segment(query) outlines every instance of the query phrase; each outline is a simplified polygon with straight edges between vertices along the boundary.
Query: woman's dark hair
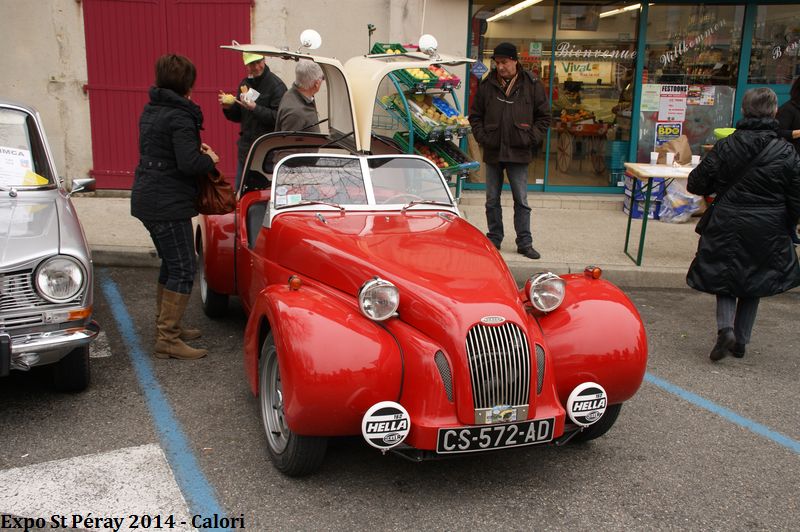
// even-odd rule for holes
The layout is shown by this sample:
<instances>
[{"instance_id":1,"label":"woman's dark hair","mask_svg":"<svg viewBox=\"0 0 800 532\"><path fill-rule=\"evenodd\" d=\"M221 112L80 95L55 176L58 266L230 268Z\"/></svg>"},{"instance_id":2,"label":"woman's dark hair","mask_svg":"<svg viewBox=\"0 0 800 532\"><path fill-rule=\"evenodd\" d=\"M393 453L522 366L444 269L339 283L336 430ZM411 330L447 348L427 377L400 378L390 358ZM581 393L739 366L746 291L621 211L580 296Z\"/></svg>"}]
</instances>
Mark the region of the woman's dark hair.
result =
<instances>
[{"instance_id":1,"label":"woman's dark hair","mask_svg":"<svg viewBox=\"0 0 800 532\"><path fill-rule=\"evenodd\" d=\"M800 75L794 81L790 91L790 99L794 102L800 104Z\"/></svg>"},{"instance_id":2,"label":"woman's dark hair","mask_svg":"<svg viewBox=\"0 0 800 532\"><path fill-rule=\"evenodd\" d=\"M742 113L745 118L773 118L777 109L777 97L775 93L772 89L762 87L761 88L750 89L745 92L742 103Z\"/></svg>"},{"instance_id":3,"label":"woman's dark hair","mask_svg":"<svg viewBox=\"0 0 800 532\"><path fill-rule=\"evenodd\" d=\"M155 83L157 87L173 90L173 91L182 96L186 96L192 88L196 79L196 68L192 62L184 56L173 54L167 54L158 58L155 67Z\"/></svg>"}]
</instances>

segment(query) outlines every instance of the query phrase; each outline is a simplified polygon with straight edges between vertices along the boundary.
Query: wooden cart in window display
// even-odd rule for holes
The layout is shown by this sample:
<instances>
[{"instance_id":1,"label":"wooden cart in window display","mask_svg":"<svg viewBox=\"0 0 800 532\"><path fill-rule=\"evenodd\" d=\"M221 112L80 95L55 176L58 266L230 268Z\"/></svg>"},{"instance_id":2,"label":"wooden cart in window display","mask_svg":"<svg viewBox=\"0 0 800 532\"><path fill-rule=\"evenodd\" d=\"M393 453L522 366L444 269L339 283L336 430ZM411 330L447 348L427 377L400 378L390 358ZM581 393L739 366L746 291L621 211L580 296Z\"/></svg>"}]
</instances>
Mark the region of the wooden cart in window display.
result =
<instances>
[{"instance_id":1,"label":"wooden cart in window display","mask_svg":"<svg viewBox=\"0 0 800 532\"><path fill-rule=\"evenodd\" d=\"M556 122L554 128L557 133L557 167L559 171L567 172L576 151L575 146L576 138L583 143L583 155L588 157L591 162L593 170L598 176L606 171L605 154L605 143L609 125L604 123L596 123L591 119L573 122L561 119ZM578 164L582 164L583 157L581 157Z\"/></svg>"}]
</instances>

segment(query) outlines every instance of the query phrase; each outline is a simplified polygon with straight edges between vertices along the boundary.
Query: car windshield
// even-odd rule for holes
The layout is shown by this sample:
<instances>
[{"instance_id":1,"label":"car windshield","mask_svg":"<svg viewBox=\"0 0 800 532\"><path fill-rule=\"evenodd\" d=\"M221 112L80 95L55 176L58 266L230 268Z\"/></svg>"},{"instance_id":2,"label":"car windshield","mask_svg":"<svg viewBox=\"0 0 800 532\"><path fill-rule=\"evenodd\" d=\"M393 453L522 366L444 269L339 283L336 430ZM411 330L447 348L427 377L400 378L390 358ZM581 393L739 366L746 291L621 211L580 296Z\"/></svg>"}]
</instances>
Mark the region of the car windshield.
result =
<instances>
[{"instance_id":1,"label":"car windshield","mask_svg":"<svg viewBox=\"0 0 800 532\"><path fill-rule=\"evenodd\" d=\"M302 154L288 157L281 162L276 172L274 187L274 204L277 209L301 205L313 205L328 204L336 208L363 207L369 208L374 205L391 205L395 208L420 204L442 204L452 207L452 200L446 184L432 164L421 158L405 156L377 156L363 157Z\"/></svg>"},{"instance_id":2,"label":"car windshield","mask_svg":"<svg viewBox=\"0 0 800 532\"><path fill-rule=\"evenodd\" d=\"M307 156L290 157L284 160L278 170L275 179L275 208L287 207L310 202L329 203L339 205L367 205L367 197L361 165L358 158L313 155Z\"/></svg>"},{"instance_id":3,"label":"car windshield","mask_svg":"<svg viewBox=\"0 0 800 532\"><path fill-rule=\"evenodd\" d=\"M47 160L46 153L33 117L29 114L19 110L6 108L0 108L0 187L37 187L50 185L54 183Z\"/></svg>"},{"instance_id":4,"label":"car windshield","mask_svg":"<svg viewBox=\"0 0 800 532\"><path fill-rule=\"evenodd\" d=\"M429 202L451 204L450 194L441 178L432 165L425 160L405 157L371 157L367 159L370 170L371 180L376 204L406 204L414 202Z\"/></svg>"}]
</instances>

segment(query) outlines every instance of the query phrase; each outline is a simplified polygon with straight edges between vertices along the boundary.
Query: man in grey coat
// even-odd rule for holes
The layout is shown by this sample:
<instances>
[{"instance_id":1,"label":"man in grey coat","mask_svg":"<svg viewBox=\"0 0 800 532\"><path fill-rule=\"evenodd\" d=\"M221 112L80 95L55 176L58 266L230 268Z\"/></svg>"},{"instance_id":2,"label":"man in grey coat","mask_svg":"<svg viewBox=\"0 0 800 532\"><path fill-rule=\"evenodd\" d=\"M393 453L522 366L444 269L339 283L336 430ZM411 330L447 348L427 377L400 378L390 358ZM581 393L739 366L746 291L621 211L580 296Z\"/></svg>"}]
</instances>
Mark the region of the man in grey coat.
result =
<instances>
[{"instance_id":1,"label":"man in grey coat","mask_svg":"<svg viewBox=\"0 0 800 532\"><path fill-rule=\"evenodd\" d=\"M284 95L279 105L276 122L276 131L301 131L320 132L319 121L314 97L321 87L324 77L321 67L315 62L308 60L299 60L295 69L296 79L292 86Z\"/></svg>"}]
</instances>

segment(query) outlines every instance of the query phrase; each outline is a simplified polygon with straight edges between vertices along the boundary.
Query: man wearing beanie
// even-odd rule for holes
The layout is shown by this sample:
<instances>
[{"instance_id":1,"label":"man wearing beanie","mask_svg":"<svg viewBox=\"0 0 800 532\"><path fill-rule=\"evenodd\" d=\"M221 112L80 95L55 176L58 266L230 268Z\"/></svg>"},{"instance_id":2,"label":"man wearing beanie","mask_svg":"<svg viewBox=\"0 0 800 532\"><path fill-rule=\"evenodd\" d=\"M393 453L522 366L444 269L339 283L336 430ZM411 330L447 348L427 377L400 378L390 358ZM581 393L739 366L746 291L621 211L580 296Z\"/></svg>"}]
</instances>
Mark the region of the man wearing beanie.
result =
<instances>
[{"instance_id":1,"label":"man wearing beanie","mask_svg":"<svg viewBox=\"0 0 800 532\"><path fill-rule=\"evenodd\" d=\"M514 203L514 222L517 252L531 259L540 259L540 254L534 249L530 225L530 209L527 198L528 168L552 120L544 86L520 65L516 46L504 41L495 48L492 57L496 66L480 83L474 98L469 117L474 137L483 149L483 160L486 170L486 212L488 228L487 236L499 250L504 234L500 197L505 174L509 181Z\"/></svg>"},{"instance_id":2,"label":"man wearing beanie","mask_svg":"<svg viewBox=\"0 0 800 532\"><path fill-rule=\"evenodd\" d=\"M218 98L224 114L227 119L241 124L238 145L238 161L235 187L238 188L243 170L244 161L253 142L261 135L275 131L277 113L280 102L287 89L283 81L267 68L263 55L244 52L243 60L247 74L233 93L234 98L221 92Z\"/></svg>"}]
</instances>

